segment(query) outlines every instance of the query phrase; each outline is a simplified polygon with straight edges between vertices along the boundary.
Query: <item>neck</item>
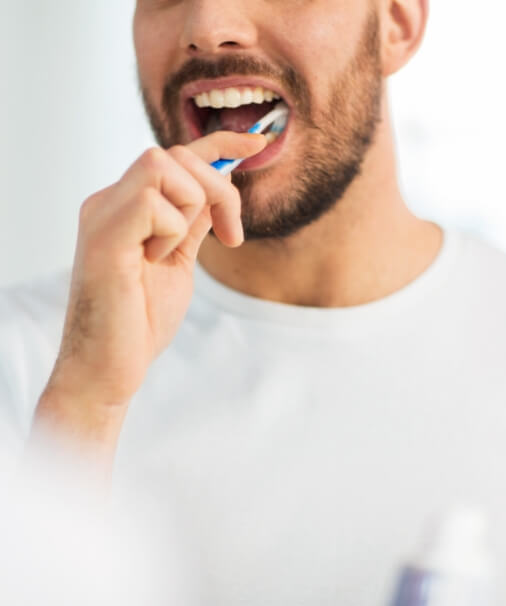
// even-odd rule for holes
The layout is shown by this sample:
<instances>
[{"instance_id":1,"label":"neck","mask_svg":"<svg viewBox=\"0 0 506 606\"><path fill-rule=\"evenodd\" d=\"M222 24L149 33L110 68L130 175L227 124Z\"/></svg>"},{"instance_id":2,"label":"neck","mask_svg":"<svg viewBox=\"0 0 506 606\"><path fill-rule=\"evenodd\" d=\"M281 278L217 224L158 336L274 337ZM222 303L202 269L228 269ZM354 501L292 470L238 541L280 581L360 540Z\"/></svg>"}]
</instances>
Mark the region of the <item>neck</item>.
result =
<instances>
[{"instance_id":1,"label":"neck","mask_svg":"<svg viewBox=\"0 0 506 606\"><path fill-rule=\"evenodd\" d=\"M207 236L201 247L198 258L200 264L211 276L227 286L248 295L276 302L319 307L343 307L363 304L382 298L399 290L414 280L432 264L441 247L442 233L436 225L422 220L413 215L405 205L397 184L393 138L388 112L386 108L375 141L365 158L361 175L356 179L331 211L317 221L282 241L266 240L246 242L239 248L231 249L224 246L213 236Z\"/></svg>"}]
</instances>

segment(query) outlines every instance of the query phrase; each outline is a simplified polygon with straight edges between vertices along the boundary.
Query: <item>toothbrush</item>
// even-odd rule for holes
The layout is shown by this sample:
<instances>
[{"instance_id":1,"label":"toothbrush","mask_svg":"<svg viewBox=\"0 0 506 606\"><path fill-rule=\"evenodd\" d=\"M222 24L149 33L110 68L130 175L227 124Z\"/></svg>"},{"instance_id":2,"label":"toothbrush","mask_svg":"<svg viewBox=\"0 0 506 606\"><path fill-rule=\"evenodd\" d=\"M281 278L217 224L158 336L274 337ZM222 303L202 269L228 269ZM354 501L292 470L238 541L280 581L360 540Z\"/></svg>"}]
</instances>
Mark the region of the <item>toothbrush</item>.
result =
<instances>
[{"instance_id":1,"label":"toothbrush","mask_svg":"<svg viewBox=\"0 0 506 606\"><path fill-rule=\"evenodd\" d=\"M272 124L271 129L268 134L271 133L277 137L285 128L288 116L289 110L285 103L279 102L272 110L252 126L247 132L251 134L258 134L265 130L268 126ZM240 165L246 158L240 159L220 159L210 164L215 168L223 175L227 175Z\"/></svg>"}]
</instances>

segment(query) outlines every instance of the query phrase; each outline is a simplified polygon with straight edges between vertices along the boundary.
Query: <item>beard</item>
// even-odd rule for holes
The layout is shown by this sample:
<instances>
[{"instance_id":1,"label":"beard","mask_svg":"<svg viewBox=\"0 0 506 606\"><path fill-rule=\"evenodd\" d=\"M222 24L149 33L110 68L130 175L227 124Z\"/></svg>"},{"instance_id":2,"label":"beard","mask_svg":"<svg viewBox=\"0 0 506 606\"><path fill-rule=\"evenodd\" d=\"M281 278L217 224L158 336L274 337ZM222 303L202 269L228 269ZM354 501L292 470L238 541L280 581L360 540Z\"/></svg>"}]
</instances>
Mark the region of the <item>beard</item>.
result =
<instances>
[{"instance_id":1,"label":"beard","mask_svg":"<svg viewBox=\"0 0 506 606\"><path fill-rule=\"evenodd\" d=\"M274 186L276 166L250 171L235 170L232 174L232 182L239 190L242 202L241 217L246 241L265 239L281 239L290 236L319 219L336 205L356 178L360 175L366 152L372 144L381 116L382 78L381 73L379 19L374 10L368 17L355 54L343 71L332 82L326 109L314 116L309 86L301 76L288 65L278 70L251 57L225 55L212 62L194 58L187 62L179 72L169 79L163 89L161 111L157 109L139 75L139 83L145 109L154 135L159 145L166 149L183 142L184 132L177 116L180 90L184 84L197 80L235 75L268 77L289 92L295 101L295 117L302 135L303 147L291 168L292 174L278 187ZM261 182L267 183L263 189L269 192L258 199Z\"/></svg>"}]
</instances>

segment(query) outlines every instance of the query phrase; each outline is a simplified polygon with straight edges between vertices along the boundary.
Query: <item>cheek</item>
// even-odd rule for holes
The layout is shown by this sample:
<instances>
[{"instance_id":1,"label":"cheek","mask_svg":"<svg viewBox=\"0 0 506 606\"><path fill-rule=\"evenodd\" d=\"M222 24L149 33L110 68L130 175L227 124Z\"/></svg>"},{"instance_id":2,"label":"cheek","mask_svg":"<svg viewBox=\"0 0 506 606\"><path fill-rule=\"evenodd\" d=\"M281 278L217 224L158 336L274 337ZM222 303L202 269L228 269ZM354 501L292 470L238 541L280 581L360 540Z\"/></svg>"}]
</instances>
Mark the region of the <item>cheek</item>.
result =
<instances>
[{"instance_id":1,"label":"cheek","mask_svg":"<svg viewBox=\"0 0 506 606\"><path fill-rule=\"evenodd\" d=\"M162 87L167 74L170 70L176 54L176 49L174 46L174 39L166 33L171 30L170 24L162 23L151 18L147 19L135 18L133 31L135 51L139 70L143 83L151 88L155 88Z\"/></svg>"},{"instance_id":2,"label":"cheek","mask_svg":"<svg viewBox=\"0 0 506 606\"><path fill-rule=\"evenodd\" d=\"M351 17L343 10L336 10L335 2L331 11L326 2L322 10L307 10L300 13L283 14L283 19L277 20L284 25L277 29L272 40L283 41L279 48L280 56L294 67L305 79L310 88L315 91L322 87L327 88L330 80L345 69L354 54L357 40L360 36L359 19Z\"/></svg>"}]
</instances>

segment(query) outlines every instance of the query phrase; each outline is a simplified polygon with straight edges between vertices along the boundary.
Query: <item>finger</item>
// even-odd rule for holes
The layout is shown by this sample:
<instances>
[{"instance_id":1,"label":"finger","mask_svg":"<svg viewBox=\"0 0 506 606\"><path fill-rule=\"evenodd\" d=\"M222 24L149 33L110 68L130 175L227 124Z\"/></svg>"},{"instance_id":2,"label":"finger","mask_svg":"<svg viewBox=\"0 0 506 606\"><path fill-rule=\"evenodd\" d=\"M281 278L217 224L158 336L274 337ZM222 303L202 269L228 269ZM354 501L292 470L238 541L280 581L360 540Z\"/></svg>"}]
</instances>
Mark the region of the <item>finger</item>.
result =
<instances>
[{"instance_id":1,"label":"finger","mask_svg":"<svg viewBox=\"0 0 506 606\"><path fill-rule=\"evenodd\" d=\"M220 158L245 158L260 152L268 144L264 135L243 133L237 133L230 131L218 131L195 141L185 146L174 146L168 150L158 147L154 147L147 150L132 164L116 185L119 192L124 195L131 194L132 190L138 191L144 187L156 187L169 199L174 190L173 184L177 184L182 174L177 168L170 156L169 151L182 147L190 149L207 163L211 163ZM198 197L198 183L190 184L188 183L184 193L192 200L192 192ZM185 215L187 210L181 209Z\"/></svg>"},{"instance_id":2,"label":"finger","mask_svg":"<svg viewBox=\"0 0 506 606\"><path fill-rule=\"evenodd\" d=\"M132 192L140 192L145 189L153 188L157 190L169 201L178 208L190 223L200 212L206 201L206 194L201 184L178 163L171 154L161 148L151 148L144 153L128 170L117 185L117 196L118 204L122 204L124 199L132 199Z\"/></svg>"},{"instance_id":3,"label":"finger","mask_svg":"<svg viewBox=\"0 0 506 606\"><path fill-rule=\"evenodd\" d=\"M239 192L233 184L190 149L178 146L169 150L178 163L186 169L202 186L206 194L206 202L210 205L213 225L216 235L225 245L236 246L242 243L244 238L241 220L241 201Z\"/></svg>"},{"instance_id":4,"label":"finger","mask_svg":"<svg viewBox=\"0 0 506 606\"><path fill-rule=\"evenodd\" d=\"M207 235L212 225L211 210L210 206L206 205L190 227L186 237L179 246L178 249L192 264L196 259L201 245L204 239Z\"/></svg>"},{"instance_id":5,"label":"finger","mask_svg":"<svg viewBox=\"0 0 506 606\"><path fill-rule=\"evenodd\" d=\"M266 147L267 141L265 135L260 134L238 133L231 131L217 131L209 135L200 138L190 143L185 146L209 164L221 158L227 158L231 159L246 158L256 154Z\"/></svg>"},{"instance_id":6,"label":"finger","mask_svg":"<svg viewBox=\"0 0 506 606\"><path fill-rule=\"evenodd\" d=\"M142 206L146 226L144 232L150 235L143 240L144 254L147 260L154 263L170 254L187 236L189 227L185 216L173 205L168 203L164 196L154 188L150 188L143 191ZM138 218L140 213L132 210Z\"/></svg>"}]
</instances>

